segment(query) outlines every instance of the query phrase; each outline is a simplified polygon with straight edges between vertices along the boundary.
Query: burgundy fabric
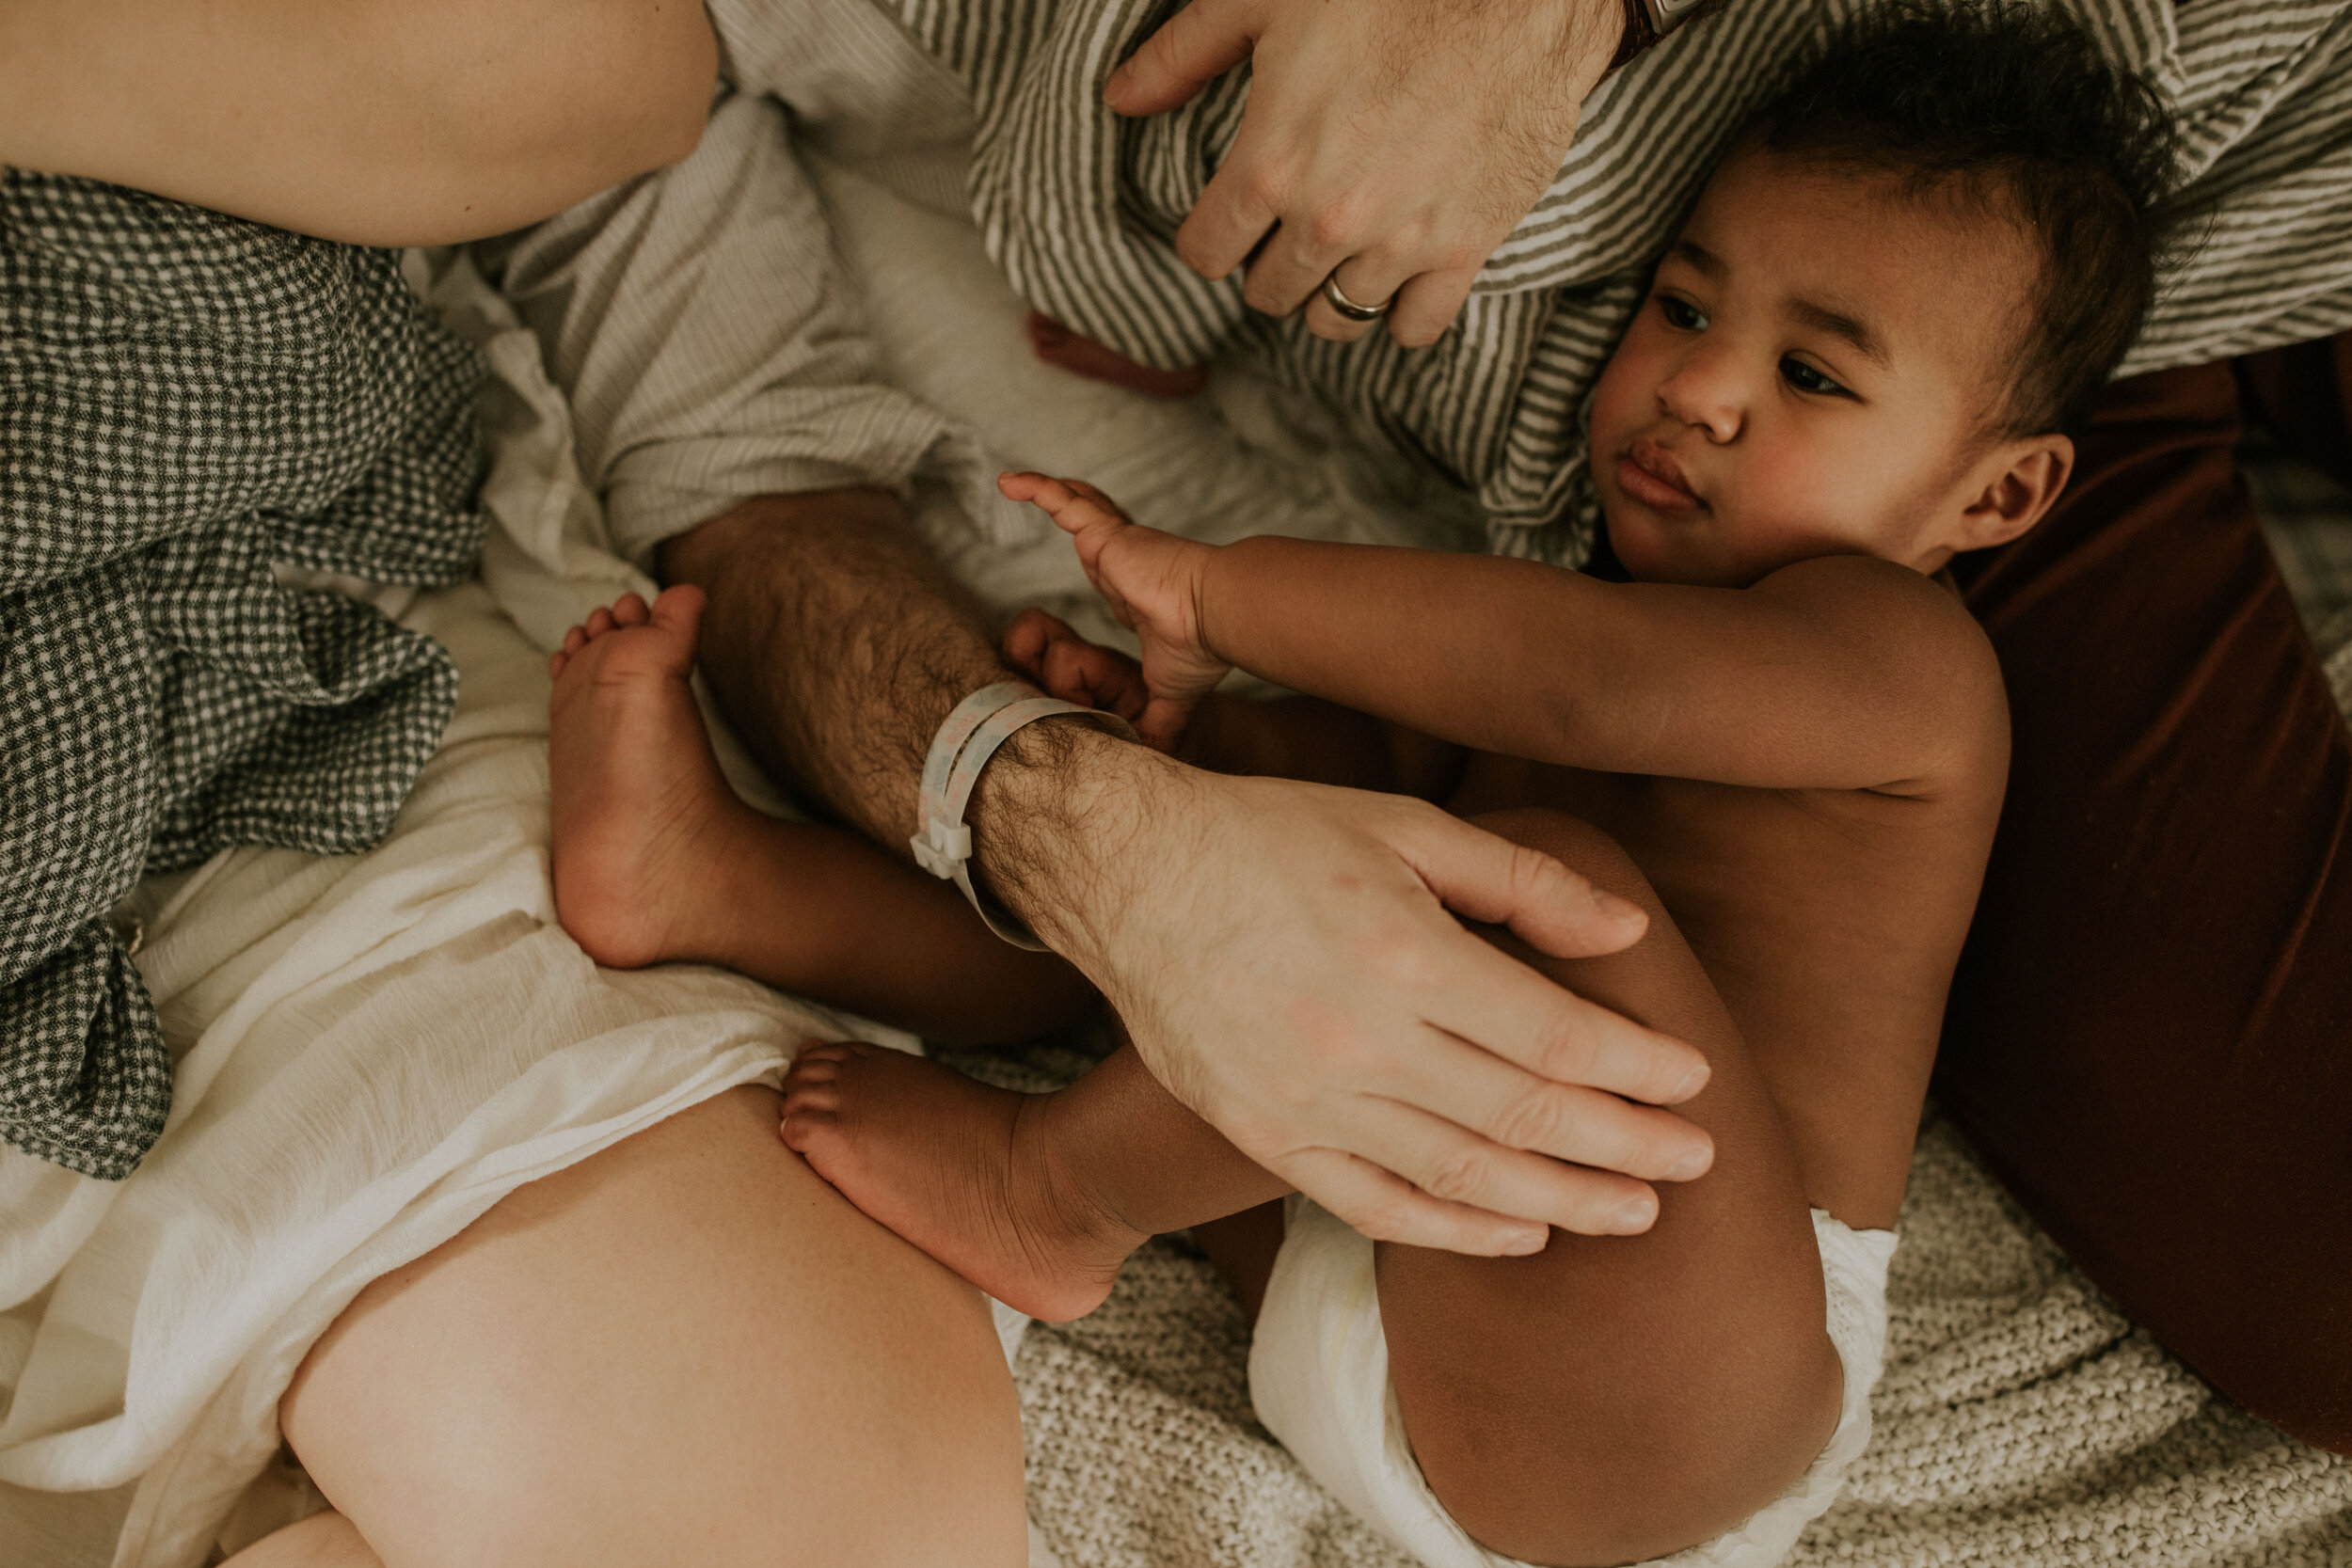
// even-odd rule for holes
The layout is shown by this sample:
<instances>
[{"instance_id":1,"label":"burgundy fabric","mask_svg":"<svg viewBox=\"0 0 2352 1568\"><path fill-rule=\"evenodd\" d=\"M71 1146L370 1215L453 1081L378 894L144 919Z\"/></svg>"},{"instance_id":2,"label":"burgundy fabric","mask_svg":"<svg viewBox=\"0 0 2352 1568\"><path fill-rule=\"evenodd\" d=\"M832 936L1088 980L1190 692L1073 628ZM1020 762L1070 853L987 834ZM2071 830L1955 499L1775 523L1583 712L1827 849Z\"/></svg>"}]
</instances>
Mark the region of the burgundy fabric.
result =
<instances>
[{"instance_id":1,"label":"burgundy fabric","mask_svg":"<svg viewBox=\"0 0 2352 1568\"><path fill-rule=\"evenodd\" d=\"M2352 742L2233 464L2240 404L2232 369L2217 364L2117 383L2082 437L2075 481L2036 532L1962 569L1969 602L2000 651L2016 734L2010 788L1976 923L1954 984L1937 1092L2019 1199L2101 1286L2222 1394L2318 1447L2352 1453ZM2333 451L2348 441L2339 384ZM2319 350L2352 368L2342 340Z\"/></svg>"}]
</instances>

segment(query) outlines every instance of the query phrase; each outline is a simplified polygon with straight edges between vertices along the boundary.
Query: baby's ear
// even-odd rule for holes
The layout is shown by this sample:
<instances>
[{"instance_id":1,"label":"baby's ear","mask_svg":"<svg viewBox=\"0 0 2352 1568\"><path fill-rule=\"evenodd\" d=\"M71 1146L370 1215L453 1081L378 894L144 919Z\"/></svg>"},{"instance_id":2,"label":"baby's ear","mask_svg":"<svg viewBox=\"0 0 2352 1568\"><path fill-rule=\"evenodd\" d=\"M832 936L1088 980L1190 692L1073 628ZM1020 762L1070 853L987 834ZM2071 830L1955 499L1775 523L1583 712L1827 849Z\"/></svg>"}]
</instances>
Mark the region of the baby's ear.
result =
<instances>
[{"instance_id":1,"label":"baby's ear","mask_svg":"<svg viewBox=\"0 0 2352 1568\"><path fill-rule=\"evenodd\" d=\"M1978 467L1983 486L1963 511L1961 520L1965 541L1958 546L1963 552L2003 545L2020 536L2040 521L2060 494L2074 464L2074 448L2069 436L2053 433L2002 441Z\"/></svg>"}]
</instances>

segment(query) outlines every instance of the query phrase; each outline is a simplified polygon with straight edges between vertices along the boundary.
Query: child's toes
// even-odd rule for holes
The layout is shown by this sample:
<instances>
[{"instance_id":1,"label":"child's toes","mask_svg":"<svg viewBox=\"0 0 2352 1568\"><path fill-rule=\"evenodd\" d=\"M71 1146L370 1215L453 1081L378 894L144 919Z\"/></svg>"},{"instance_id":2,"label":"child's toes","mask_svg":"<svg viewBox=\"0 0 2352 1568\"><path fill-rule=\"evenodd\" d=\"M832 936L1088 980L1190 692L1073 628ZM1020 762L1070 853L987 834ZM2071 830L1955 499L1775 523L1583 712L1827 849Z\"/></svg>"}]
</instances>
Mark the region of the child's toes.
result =
<instances>
[{"instance_id":1,"label":"child's toes","mask_svg":"<svg viewBox=\"0 0 2352 1568\"><path fill-rule=\"evenodd\" d=\"M632 592L623 595L612 608L612 618L616 625L623 626L633 626L644 624L649 615L648 606L642 596Z\"/></svg>"},{"instance_id":2,"label":"child's toes","mask_svg":"<svg viewBox=\"0 0 2352 1568\"><path fill-rule=\"evenodd\" d=\"M615 623L611 609L600 607L592 612L585 625L584 629L588 639L593 640L603 636L613 629Z\"/></svg>"}]
</instances>

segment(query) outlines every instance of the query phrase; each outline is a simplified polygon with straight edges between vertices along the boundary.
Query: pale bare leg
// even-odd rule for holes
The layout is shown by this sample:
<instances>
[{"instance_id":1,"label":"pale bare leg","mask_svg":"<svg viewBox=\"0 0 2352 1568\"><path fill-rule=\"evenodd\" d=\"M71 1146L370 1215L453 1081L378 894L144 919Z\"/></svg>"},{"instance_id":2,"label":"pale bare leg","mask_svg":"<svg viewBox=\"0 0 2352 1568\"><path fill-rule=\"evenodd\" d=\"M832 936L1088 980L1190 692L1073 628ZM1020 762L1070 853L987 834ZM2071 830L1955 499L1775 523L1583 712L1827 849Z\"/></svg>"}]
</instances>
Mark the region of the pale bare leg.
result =
<instances>
[{"instance_id":1,"label":"pale bare leg","mask_svg":"<svg viewBox=\"0 0 2352 1568\"><path fill-rule=\"evenodd\" d=\"M1060 958L1013 948L990 934L954 888L887 856L851 832L818 824L779 821L748 808L723 780L690 686L704 600L698 588L672 587L649 606L631 594L573 630L550 662L554 682L550 712L551 864L558 914L565 928L597 962L625 969L671 960L710 962L939 1039L983 1040L1030 1037L1064 1022L1091 1002L1091 989Z\"/></svg>"},{"instance_id":2,"label":"pale bare leg","mask_svg":"<svg viewBox=\"0 0 2352 1568\"><path fill-rule=\"evenodd\" d=\"M1010 1568L1026 1560L1017 1403L984 1300L943 1268L859 1214L776 1141L777 1097L763 1089L728 1092L508 1197L448 1244L368 1287L313 1349L280 1407L287 1436L315 1481L389 1568L629 1568L685 1561L702 1568Z\"/></svg>"},{"instance_id":3,"label":"pale bare leg","mask_svg":"<svg viewBox=\"0 0 2352 1568\"><path fill-rule=\"evenodd\" d=\"M381 1568L381 1561L345 1517L330 1509L278 1530L225 1561L221 1568Z\"/></svg>"}]
</instances>

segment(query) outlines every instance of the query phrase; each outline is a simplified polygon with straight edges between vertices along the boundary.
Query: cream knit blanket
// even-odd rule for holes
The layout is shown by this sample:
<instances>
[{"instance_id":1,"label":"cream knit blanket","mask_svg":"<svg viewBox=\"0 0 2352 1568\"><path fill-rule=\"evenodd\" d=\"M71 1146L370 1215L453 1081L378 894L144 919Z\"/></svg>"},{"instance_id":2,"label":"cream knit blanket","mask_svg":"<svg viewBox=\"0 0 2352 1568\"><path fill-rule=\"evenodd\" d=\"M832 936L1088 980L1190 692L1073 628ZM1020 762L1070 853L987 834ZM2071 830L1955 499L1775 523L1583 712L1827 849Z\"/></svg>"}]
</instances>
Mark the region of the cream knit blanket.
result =
<instances>
[{"instance_id":1,"label":"cream knit blanket","mask_svg":"<svg viewBox=\"0 0 2352 1568\"><path fill-rule=\"evenodd\" d=\"M1918 1144L1889 1287L1892 1323L1886 1371L1873 1398L1874 1434L1840 1502L1808 1529L1789 1561L1797 1565L2132 1565L2142 1568L2352 1568L2352 1462L2310 1448L2230 1405L2168 1354L2090 1284L1979 1165L1956 1128L1931 1111ZM1411 1568L1324 1493L1252 1418L1245 1380L1248 1334L1238 1307L1208 1265L1178 1241L1162 1239L1136 1257L1106 1307L1074 1324L1032 1327L1016 1366L1028 1440L1030 1513L1059 1557L1075 1568Z\"/></svg>"}]
</instances>

